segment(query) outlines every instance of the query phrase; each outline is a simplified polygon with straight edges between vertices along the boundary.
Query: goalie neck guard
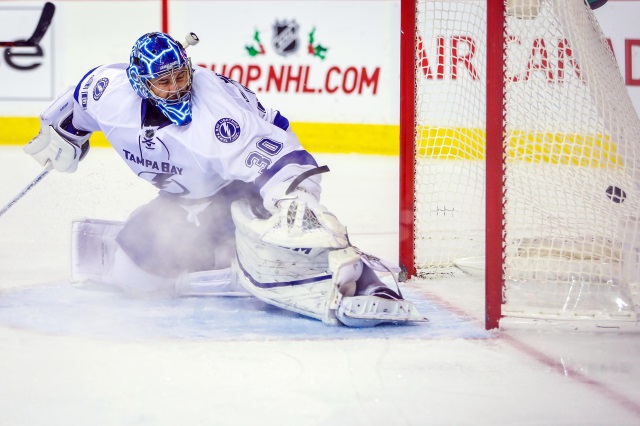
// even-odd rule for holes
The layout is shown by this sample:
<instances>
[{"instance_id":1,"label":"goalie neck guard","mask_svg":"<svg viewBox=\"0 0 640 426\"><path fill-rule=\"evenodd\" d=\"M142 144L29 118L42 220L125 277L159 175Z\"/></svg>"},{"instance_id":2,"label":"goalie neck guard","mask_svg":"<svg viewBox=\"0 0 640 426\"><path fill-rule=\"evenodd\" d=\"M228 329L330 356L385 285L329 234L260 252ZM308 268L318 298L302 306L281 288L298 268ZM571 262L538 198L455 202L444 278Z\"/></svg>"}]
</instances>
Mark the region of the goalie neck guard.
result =
<instances>
[{"instance_id":1,"label":"goalie neck guard","mask_svg":"<svg viewBox=\"0 0 640 426\"><path fill-rule=\"evenodd\" d=\"M183 46L167 34L154 32L146 34L141 37L135 42L130 55L130 62L127 73L131 86L141 98L151 100L156 107L174 124L181 126L189 124L192 119L191 103L192 95L191 91L193 70L190 61ZM160 82L171 90L162 89L158 83Z\"/></svg>"}]
</instances>

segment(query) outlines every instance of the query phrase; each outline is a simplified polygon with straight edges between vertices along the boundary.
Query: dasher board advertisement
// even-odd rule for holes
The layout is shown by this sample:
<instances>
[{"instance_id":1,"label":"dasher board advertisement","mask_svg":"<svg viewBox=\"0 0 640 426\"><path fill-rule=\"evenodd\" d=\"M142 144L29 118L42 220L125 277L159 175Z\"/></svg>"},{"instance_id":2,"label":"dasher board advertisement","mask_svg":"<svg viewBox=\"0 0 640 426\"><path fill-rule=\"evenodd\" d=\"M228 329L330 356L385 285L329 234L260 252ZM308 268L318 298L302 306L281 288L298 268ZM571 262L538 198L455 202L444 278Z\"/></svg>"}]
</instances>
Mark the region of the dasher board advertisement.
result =
<instances>
[{"instance_id":1,"label":"dasher board advertisement","mask_svg":"<svg viewBox=\"0 0 640 426\"><path fill-rule=\"evenodd\" d=\"M393 124L398 122L399 64L399 2L326 1L211 2L192 1L185 4L185 27L199 35L201 43L190 52L193 62L240 82L256 93L262 99L289 114L294 121L319 122L343 122ZM172 23L173 29L181 23Z\"/></svg>"}]
</instances>

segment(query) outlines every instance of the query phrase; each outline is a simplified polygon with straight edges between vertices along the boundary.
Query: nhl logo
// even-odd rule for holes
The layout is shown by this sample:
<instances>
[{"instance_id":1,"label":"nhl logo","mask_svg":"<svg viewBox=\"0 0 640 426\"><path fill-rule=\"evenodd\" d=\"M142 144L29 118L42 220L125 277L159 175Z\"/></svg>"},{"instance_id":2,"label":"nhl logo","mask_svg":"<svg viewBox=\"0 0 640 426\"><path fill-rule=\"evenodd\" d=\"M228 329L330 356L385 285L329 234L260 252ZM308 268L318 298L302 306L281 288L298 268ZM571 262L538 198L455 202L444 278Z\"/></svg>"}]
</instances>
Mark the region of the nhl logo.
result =
<instances>
[{"instance_id":1,"label":"nhl logo","mask_svg":"<svg viewBox=\"0 0 640 426\"><path fill-rule=\"evenodd\" d=\"M151 150L155 149L155 144L154 139L156 131L156 128L150 127L143 127L141 136L140 140L141 146L145 147L146 149Z\"/></svg>"},{"instance_id":2,"label":"nhl logo","mask_svg":"<svg viewBox=\"0 0 640 426\"><path fill-rule=\"evenodd\" d=\"M282 56L287 56L296 52L299 46L298 35L298 24L294 21L289 21L285 20L281 22L277 21L276 22L273 27L273 46L276 52L277 53Z\"/></svg>"}]
</instances>

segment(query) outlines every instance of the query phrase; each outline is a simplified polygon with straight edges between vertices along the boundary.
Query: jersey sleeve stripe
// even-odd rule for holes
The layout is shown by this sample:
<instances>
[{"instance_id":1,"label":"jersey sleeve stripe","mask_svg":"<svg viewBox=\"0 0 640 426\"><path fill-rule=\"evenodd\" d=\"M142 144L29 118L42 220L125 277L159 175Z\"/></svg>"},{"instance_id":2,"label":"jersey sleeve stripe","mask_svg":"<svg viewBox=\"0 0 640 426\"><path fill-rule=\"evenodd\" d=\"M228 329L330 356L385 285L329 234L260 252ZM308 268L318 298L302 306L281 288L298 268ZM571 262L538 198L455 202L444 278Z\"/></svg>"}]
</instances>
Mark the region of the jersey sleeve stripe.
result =
<instances>
[{"instance_id":1,"label":"jersey sleeve stripe","mask_svg":"<svg viewBox=\"0 0 640 426\"><path fill-rule=\"evenodd\" d=\"M79 94L81 85L85 78L98 68L97 66L86 73L80 80L75 88L73 96L76 102L80 103L79 98Z\"/></svg>"},{"instance_id":2,"label":"jersey sleeve stripe","mask_svg":"<svg viewBox=\"0 0 640 426\"><path fill-rule=\"evenodd\" d=\"M273 121L273 124L281 129L286 131L289 127L289 120L285 117L281 115L279 111L278 111Z\"/></svg>"}]
</instances>

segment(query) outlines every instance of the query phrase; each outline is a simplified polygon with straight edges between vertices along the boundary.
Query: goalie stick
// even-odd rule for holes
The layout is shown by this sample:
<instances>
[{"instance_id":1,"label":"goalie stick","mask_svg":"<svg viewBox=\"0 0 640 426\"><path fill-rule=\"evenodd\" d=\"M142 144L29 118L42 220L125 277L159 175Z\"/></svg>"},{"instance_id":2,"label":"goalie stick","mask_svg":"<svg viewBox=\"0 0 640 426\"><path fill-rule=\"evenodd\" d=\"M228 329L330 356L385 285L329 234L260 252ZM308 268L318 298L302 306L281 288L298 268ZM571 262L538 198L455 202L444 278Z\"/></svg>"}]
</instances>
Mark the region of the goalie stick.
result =
<instances>
[{"instance_id":1,"label":"goalie stick","mask_svg":"<svg viewBox=\"0 0 640 426\"><path fill-rule=\"evenodd\" d=\"M329 172L329 168L325 165L326 166L317 167L313 169L308 170L297 177L292 182L284 194L288 195L295 190L300 183L309 177L318 174Z\"/></svg>"},{"instance_id":2,"label":"goalie stick","mask_svg":"<svg viewBox=\"0 0 640 426\"><path fill-rule=\"evenodd\" d=\"M48 166L33 180L19 193L7 204L0 210L0 216L1 216L23 197L26 193L30 190L38 183L48 174L52 167Z\"/></svg>"},{"instance_id":3,"label":"goalie stick","mask_svg":"<svg viewBox=\"0 0 640 426\"><path fill-rule=\"evenodd\" d=\"M39 20L33 33L29 39L25 41L24 40L12 41L0 41L0 47L18 47L35 46L40 42L50 25L55 12L55 5L48 1L44 6Z\"/></svg>"}]
</instances>

